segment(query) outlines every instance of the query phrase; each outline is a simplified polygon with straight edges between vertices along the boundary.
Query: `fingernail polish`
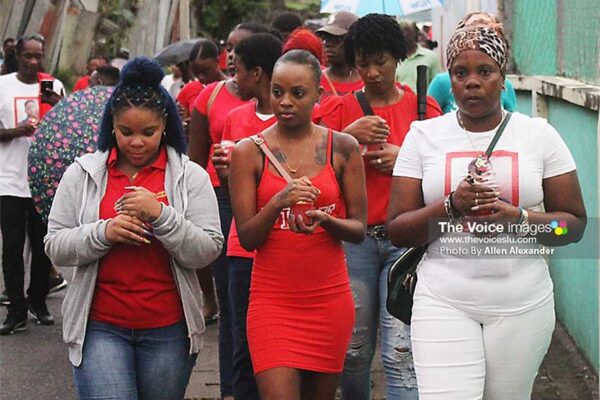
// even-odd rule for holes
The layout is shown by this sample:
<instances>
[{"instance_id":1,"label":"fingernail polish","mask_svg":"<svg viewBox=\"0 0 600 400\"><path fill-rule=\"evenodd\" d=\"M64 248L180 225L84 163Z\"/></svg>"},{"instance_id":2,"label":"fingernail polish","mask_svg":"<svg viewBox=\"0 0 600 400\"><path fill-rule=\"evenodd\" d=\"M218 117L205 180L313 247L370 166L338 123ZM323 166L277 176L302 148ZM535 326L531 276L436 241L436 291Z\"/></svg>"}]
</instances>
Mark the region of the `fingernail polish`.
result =
<instances>
[{"instance_id":1,"label":"fingernail polish","mask_svg":"<svg viewBox=\"0 0 600 400\"><path fill-rule=\"evenodd\" d=\"M145 238L143 238L143 242L147 244L151 244L150 240L149 240Z\"/></svg>"},{"instance_id":2,"label":"fingernail polish","mask_svg":"<svg viewBox=\"0 0 600 400\"><path fill-rule=\"evenodd\" d=\"M143 230L143 234L150 237L154 237L154 234L151 232L145 229Z\"/></svg>"}]
</instances>

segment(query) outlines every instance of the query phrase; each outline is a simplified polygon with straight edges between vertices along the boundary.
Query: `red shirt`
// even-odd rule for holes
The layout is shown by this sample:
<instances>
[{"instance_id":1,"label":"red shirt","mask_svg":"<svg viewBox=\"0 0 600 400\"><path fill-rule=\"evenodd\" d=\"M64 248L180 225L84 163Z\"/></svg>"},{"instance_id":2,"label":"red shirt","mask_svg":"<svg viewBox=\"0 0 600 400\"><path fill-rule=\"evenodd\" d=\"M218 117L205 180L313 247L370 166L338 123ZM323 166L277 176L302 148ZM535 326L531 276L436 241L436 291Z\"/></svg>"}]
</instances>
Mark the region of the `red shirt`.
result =
<instances>
[{"instance_id":1,"label":"red shirt","mask_svg":"<svg viewBox=\"0 0 600 400\"><path fill-rule=\"evenodd\" d=\"M222 140L231 140L235 142L263 131L277 122L274 116L266 120L260 119L256 114L256 102L253 101L238 107L231 111L228 115L225 123L225 127L223 131ZM249 252L244 249L239 242L239 238L235 224L235 220L233 220L229 234L227 249L227 256L231 256L247 258L254 258L254 252Z\"/></svg>"},{"instance_id":2,"label":"red shirt","mask_svg":"<svg viewBox=\"0 0 600 400\"><path fill-rule=\"evenodd\" d=\"M90 77L89 75L86 75L77 80L77 81L73 88L73 92L79 91L85 89L89 87L89 83Z\"/></svg>"},{"instance_id":3,"label":"red shirt","mask_svg":"<svg viewBox=\"0 0 600 400\"><path fill-rule=\"evenodd\" d=\"M193 104L193 108L208 118L209 126L209 135L212 143L220 143L221 140L226 118L229 112L235 108L246 103L246 102L231 94L225 84L221 89L215 98L207 115L207 103L218 82L213 82L207 86L196 98ZM208 164L206 169L209 174L213 187L219 187L220 183L217 175L211 160L213 152L212 145L209 153Z\"/></svg>"},{"instance_id":4,"label":"red shirt","mask_svg":"<svg viewBox=\"0 0 600 400\"><path fill-rule=\"evenodd\" d=\"M201 92L205 86L199 81L195 80L187 83L180 91L176 99L179 104L185 109L191 112L193 103L196 98Z\"/></svg>"},{"instance_id":5,"label":"red shirt","mask_svg":"<svg viewBox=\"0 0 600 400\"><path fill-rule=\"evenodd\" d=\"M120 244L113 245L111 249L100 261L92 306L90 313L90 319L129 329L143 329L167 326L182 320L184 316L181 302L170 265L170 256L156 238L149 238L152 244L139 246ZM117 159L117 151L113 147L108 159L108 176L106 192L100 204L99 217L105 219L117 217L113 205L123 194L127 193L126 186L142 186L157 194L157 200L168 205L168 200L164 191L165 172L167 161L167 150L163 147L156 161L138 172L132 182L116 167Z\"/></svg>"},{"instance_id":6,"label":"red shirt","mask_svg":"<svg viewBox=\"0 0 600 400\"><path fill-rule=\"evenodd\" d=\"M349 93L360 90L364 87L364 82L360 79L353 82L338 82L331 80L331 82L336 91L338 96L342 96ZM325 71L323 70L322 72L320 85L324 88L324 92L321 96L321 102L328 97L335 96L331 85L327 79L326 80Z\"/></svg>"},{"instance_id":7,"label":"red shirt","mask_svg":"<svg viewBox=\"0 0 600 400\"><path fill-rule=\"evenodd\" d=\"M394 145L401 146L412 121L418 120L417 109L417 98L414 92L406 85L399 85L404 91L401 101L384 107L372 107L374 113L386 120L390 128L390 134L386 142ZM379 172L372 166L365 164L368 207L368 216L367 221L368 225L380 225L385 223L389 201L392 178L391 174L383 174ZM329 97L322 102L319 112L318 120L328 127L336 130L341 131L356 120L365 116L354 94L350 93L342 97L336 96ZM426 118L432 118L443 114L433 98L428 97Z\"/></svg>"}]
</instances>

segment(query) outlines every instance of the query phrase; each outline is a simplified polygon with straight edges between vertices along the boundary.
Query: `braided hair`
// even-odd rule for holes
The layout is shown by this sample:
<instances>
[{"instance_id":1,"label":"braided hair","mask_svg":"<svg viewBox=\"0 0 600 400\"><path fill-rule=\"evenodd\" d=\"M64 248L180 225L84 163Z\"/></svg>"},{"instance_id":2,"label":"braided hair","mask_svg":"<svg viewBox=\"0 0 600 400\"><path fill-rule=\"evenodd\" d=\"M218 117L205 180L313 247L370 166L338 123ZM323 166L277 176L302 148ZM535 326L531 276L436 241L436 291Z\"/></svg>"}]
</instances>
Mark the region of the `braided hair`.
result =
<instances>
[{"instance_id":1,"label":"braided hair","mask_svg":"<svg viewBox=\"0 0 600 400\"><path fill-rule=\"evenodd\" d=\"M395 58L402 62L407 56L407 45L402 31L397 21L391 16L380 14L369 14L355 21L350 27L345 37L343 44L345 58L350 66L355 66L355 58L357 54L361 57L377 56L387 51Z\"/></svg>"},{"instance_id":2,"label":"braided hair","mask_svg":"<svg viewBox=\"0 0 600 400\"><path fill-rule=\"evenodd\" d=\"M121 72L121 81L115 88L105 107L99 134L98 147L100 151L107 151L117 144L113 132L114 116L119 114L133 107L146 109L155 113L166 120L165 135L164 143L171 146L180 154L186 151L186 144L184 132L176 105L169 94L160 84L164 74L158 62L151 60L146 57L137 57L125 65Z\"/></svg>"}]
</instances>

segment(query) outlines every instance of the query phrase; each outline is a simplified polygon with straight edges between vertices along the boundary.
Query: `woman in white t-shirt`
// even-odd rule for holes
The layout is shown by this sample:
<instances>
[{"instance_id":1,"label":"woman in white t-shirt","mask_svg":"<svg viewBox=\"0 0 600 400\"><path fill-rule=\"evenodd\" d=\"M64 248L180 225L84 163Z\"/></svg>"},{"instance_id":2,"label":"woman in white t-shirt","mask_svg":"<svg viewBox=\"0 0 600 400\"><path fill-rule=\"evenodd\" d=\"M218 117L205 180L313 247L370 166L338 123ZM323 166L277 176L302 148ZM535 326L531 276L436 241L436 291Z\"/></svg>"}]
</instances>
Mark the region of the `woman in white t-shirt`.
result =
<instances>
[{"instance_id":1,"label":"woman in white t-shirt","mask_svg":"<svg viewBox=\"0 0 600 400\"><path fill-rule=\"evenodd\" d=\"M513 113L488 160L484 154L506 114L500 107L500 94L503 87L508 47L500 25L486 26L478 25L457 30L448 45L447 57L453 92L459 109L436 119L413 123L401 149L395 166L388 220L388 229L392 242L398 246L418 246L430 243L419 269L412 318L412 342L420 400L457 400L474 399L529 400L536 373L549 345L555 321L552 285L547 266L542 256L551 250L540 245L564 245L581 239L586 223L586 214L573 158L557 132L546 120Z\"/></svg>"}]
</instances>

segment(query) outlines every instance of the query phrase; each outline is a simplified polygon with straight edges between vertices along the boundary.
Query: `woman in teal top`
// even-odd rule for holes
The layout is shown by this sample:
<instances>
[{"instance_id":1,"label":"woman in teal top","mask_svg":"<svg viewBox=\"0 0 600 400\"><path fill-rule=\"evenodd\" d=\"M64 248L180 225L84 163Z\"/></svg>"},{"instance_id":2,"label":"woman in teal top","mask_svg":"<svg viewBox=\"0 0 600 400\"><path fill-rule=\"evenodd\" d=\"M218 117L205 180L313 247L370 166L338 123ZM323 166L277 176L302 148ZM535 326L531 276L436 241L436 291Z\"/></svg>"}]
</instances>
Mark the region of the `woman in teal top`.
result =
<instances>
[{"instance_id":1,"label":"woman in teal top","mask_svg":"<svg viewBox=\"0 0 600 400\"><path fill-rule=\"evenodd\" d=\"M442 73L438 73L431 82L428 89L428 95L434 97L442 109L444 114L457 109L454 97L451 90L451 84L449 74L447 71ZM501 93L501 105L504 110L512 112L516 110L517 104L516 94L512 83L506 78L504 82L504 87Z\"/></svg>"}]
</instances>

